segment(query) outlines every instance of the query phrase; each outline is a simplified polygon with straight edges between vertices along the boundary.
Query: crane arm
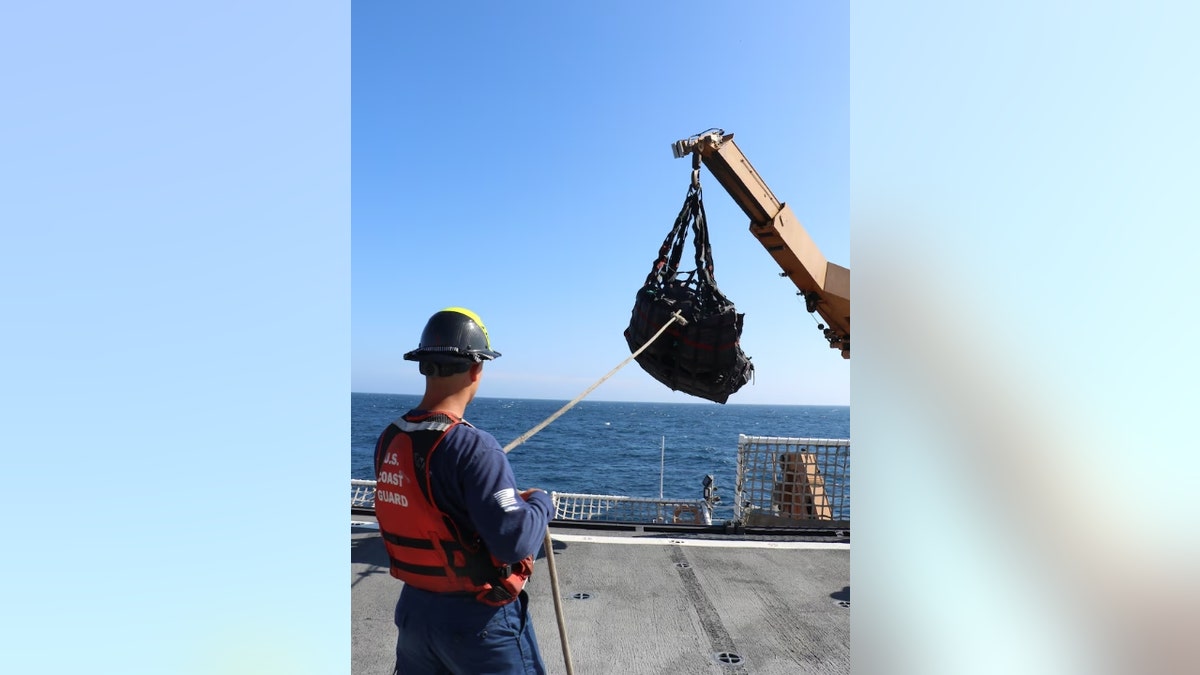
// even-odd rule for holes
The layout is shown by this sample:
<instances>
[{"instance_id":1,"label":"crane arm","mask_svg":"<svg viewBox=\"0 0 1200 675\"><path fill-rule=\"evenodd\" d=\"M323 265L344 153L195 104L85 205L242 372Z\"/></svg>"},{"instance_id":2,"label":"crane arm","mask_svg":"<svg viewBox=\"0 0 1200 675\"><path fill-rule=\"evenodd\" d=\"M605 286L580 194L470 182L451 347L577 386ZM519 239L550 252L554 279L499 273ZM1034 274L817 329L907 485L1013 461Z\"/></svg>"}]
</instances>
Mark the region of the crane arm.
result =
<instances>
[{"instance_id":1,"label":"crane arm","mask_svg":"<svg viewBox=\"0 0 1200 675\"><path fill-rule=\"evenodd\" d=\"M733 140L733 134L726 134L721 130L714 130L673 143L674 157L681 158L690 154L697 155L717 180L750 219L749 230L774 259L805 300L807 310L818 314L823 321L823 332L831 347L841 351L843 358L850 357L850 269L827 261L787 204L779 201Z\"/></svg>"}]
</instances>

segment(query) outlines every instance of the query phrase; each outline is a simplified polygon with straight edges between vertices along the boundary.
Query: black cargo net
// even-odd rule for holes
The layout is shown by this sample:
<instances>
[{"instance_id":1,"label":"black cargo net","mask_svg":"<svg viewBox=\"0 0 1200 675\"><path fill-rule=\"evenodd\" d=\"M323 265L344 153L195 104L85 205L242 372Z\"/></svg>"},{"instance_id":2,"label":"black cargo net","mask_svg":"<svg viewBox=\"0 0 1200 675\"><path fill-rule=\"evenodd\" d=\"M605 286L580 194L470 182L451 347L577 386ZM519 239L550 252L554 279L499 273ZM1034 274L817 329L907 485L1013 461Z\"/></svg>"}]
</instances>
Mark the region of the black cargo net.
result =
<instances>
[{"instance_id":1,"label":"black cargo net","mask_svg":"<svg viewBox=\"0 0 1200 675\"><path fill-rule=\"evenodd\" d=\"M624 334L632 353L641 347L678 311L687 325L674 324L636 358L640 366L654 378L672 389L722 404L751 378L754 366L739 347L744 317L716 286L713 259L698 177L699 156L695 154L691 184L682 209L663 243L653 267L637 294L629 325ZM679 266L688 238L689 225L694 235L695 269L680 273Z\"/></svg>"}]
</instances>

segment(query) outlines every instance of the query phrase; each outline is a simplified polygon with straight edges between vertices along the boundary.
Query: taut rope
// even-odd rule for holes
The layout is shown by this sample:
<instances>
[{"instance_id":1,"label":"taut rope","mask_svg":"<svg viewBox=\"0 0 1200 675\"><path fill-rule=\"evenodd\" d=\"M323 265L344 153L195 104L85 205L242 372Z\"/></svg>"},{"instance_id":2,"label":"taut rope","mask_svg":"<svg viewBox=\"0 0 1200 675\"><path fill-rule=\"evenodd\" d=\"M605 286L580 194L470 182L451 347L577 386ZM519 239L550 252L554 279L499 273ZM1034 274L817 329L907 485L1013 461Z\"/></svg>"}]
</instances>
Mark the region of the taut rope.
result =
<instances>
[{"instance_id":1,"label":"taut rope","mask_svg":"<svg viewBox=\"0 0 1200 675\"><path fill-rule=\"evenodd\" d=\"M503 448L503 452L507 453L524 442L547 426L578 403L601 384L634 359L651 344L673 323L677 321L682 325L686 325L687 321L676 311L672 316L649 340L612 370L594 383L577 397L540 423L526 432Z\"/></svg>"},{"instance_id":2,"label":"taut rope","mask_svg":"<svg viewBox=\"0 0 1200 675\"><path fill-rule=\"evenodd\" d=\"M678 322L685 326L687 322L677 310L666 323L644 344L618 365L575 398L549 417L504 447L503 451L507 453L540 431L578 403L601 384L634 359L661 335L671 324ZM557 573L554 559L552 538L547 527L544 543L556 616L563 652L567 675L573 675L573 668L562 606Z\"/></svg>"}]
</instances>

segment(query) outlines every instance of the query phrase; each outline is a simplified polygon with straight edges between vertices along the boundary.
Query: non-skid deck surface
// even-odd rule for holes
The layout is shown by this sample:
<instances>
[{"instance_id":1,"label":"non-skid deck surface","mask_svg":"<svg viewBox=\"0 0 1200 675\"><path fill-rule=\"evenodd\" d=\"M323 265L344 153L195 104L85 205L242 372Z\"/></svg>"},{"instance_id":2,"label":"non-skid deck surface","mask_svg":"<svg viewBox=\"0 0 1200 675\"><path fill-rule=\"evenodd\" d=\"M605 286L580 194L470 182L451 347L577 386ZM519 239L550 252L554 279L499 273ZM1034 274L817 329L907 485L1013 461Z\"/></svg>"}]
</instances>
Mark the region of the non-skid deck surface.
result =
<instances>
[{"instance_id":1,"label":"non-skid deck surface","mask_svg":"<svg viewBox=\"0 0 1200 675\"><path fill-rule=\"evenodd\" d=\"M554 526L551 531L574 672L580 675L619 673L693 674L698 673L850 673L849 546L762 538L738 543L722 537L693 537L683 534L607 533ZM391 672L395 634L391 616L401 583L389 577L377 529L352 527L352 645L354 675L385 675ZM544 660L550 673L566 673L546 562L541 558L529 586L531 611Z\"/></svg>"}]
</instances>

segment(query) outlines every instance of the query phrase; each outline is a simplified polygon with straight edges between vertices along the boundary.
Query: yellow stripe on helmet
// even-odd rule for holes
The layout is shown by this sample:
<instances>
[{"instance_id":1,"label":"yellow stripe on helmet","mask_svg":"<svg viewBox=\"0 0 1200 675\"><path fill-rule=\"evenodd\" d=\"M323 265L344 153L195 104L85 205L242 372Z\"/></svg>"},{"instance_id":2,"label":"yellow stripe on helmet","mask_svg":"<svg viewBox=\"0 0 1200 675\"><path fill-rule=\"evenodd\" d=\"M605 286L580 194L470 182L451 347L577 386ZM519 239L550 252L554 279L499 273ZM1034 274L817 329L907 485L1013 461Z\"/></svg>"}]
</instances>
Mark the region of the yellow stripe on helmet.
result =
<instances>
[{"instance_id":1,"label":"yellow stripe on helmet","mask_svg":"<svg viewBox=\"0 0 1200 675\"><path fill-rule=\"evenodd\" d=\"M474 312L466 308L460 307L447 307L439 311L445 311L456 312L465 315L477 324L483 333L485 338L485 345L487 349L491 350L490 337L486 328L481 318Z\"/></svg>"}]
</instances>

